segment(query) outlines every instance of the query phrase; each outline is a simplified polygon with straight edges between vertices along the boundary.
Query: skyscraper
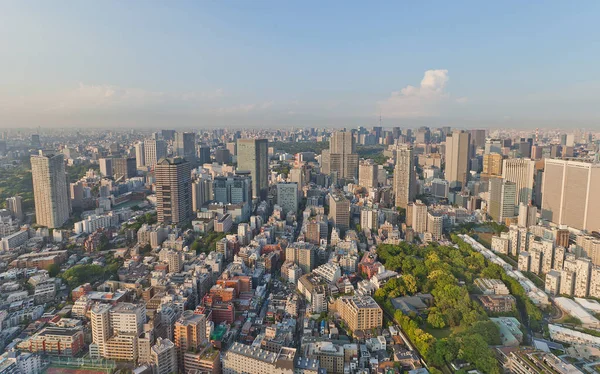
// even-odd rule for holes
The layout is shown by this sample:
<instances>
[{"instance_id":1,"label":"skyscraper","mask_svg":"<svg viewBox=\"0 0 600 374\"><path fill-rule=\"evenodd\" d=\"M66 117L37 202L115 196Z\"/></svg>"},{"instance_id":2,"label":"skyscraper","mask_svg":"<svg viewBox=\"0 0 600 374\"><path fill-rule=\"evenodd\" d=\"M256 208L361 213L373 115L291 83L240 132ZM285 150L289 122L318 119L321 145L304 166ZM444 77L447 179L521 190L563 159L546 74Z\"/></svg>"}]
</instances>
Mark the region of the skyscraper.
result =
<instances>
[{"instance_id":1,"label":"skyscraper","mask_svg":"<svg viewBox=\"0 0 600 374\"><path fill-rule=\"evenodd\" d=\"M251 203L252 195L252 187L251 178L244 176L218 176L214 178L213 187L214 200L226 204Z\"/></svg>"},{"instance_id":2,"label":"skyscraper","mask_svg":"<svg viewBox=\"0 0 600 374\"><path fill-rule=\"evenodd\" d=\"M163 140L147 139L144 143L145 166L150 167L154 167L158 160L167 156L167 143Z\"/></svg>"},{"instance_id":3,"label":"skyscraper","mask_svg":"<svg viewBox=\"0 0 600 374\"><path fill-rule=\"evenodd\" d=\"M13 197L7 198L7 205L8 209L13 217L19 220L22 220L24 216L22 208L22 197L20 196L15 196Z\"/></svg>"},{"instance_id":4,"label":"skyscraper","mask_svg":"<svg viewBox=\"0 0 600 374\"><path fill-rule=\"evenodd\" d=\"M471 143L474 149L474 150L478 148L483 148L485 147L486 139L486 130L484 129L472 129L471 131L470 129L471 139Z\"/></svg>"},{"instance_id":5,"label":"skyscraper","mask_svg":"<svg viewBox=\"0 0 600 374\"><path fill-rule=\"evenodd\" d=\"M251 172L253 197L258 197L265 200L268 192L268 169L269 165L268 146L268 139L238 139L237 144L238 158L238 170L245 170Z\"/></svg>"},{"instance_id":6,"label":"skyscraper","mask_svg":"<svg viewBox=\"0 0 600 374\"><path fill-rule=\"evenodd\" d=\"M352 179L357 177L358 167L358 156L356 153L355 139L351 132L343 131L335 131L331 137L329 150L323 150L321 156L322 174L336 174L338 178L345 179Z\"/></svg>"},{"instance_id":7,"label":"skyscraper","mask_svg":"<svg viewBox=\"0 0 600 374\"><path fill-rule=\"evenodd\" d=\"M445 178L453 186L459 185L463 187L466 186L469 174L470 144L470 133L462 131L458 132L454 132L446 137Z\"/></svg>"},{"instance_id":8,"label":"skyscraper","mask_svg":"<svg viewBox=\"0 0 600 374\"><path fill-rule=\"evenodd\" d=\"M518 206L519 203L523 203L527 205L531 203L533 196L533 188L535 172L535 161L530 159L522 158L517 159L505 159L503 162L502 175L505 180L512 182L516 184L517 192L515 206Z\"/></svg>"},{"instance_id":9,"label":"skyscraper","mask_svg":"<svg viewBox=\"0 0 600 374\"><path fill-rule=\"evenodd\" d=\"M359 185L366 188L372 188L377 187L378 183L378 165L374 163L372 159L367 159L369 160L364 160L360 161L359 168Z\"/></svg>"},{"instance_id":10,"label":"skyscraper","mask_svg":"<svg viewBox=\"0 0 600 374\"><path fill-rule=\"evenodd\" d=\"M490 186L489 214L496 222L503 223L506 218L511 218L515 216L515 201L517 193L516 184L499 177L490 178Z\"/></svg>"},{"instance_id":11,"label":"skyscraper","mask_svg":"<svg viewBox=\"0 0 600 374\"><path fill-rule=\"evenodd\" d=\"M297 213L298 207L298 183L277 183L277 203L283 210L283 214L287 214L289 212Z\"/></svg>"},{"instance_id":12,"label":"skyscraper","mask_svg":"<svg viewBox=\"0 0 600 374\"><path fill-rule=\"evenodd\" d=\"M333 221L333 226L339 228L342 232L349 228L350 218L350 202L345 198L343 194L338 192L333 192L335 193L330 194L329 206L330 206L329 218Z\"/></svg>"},{"instance_id":13,"label":"skyscraper","mask_svg":"<svg viewBox=\"0 0 600 374\"><path fill-rule=\"evenodd\" d=\"M68 193L67 177L65 169L64 158L63 154L44 154L40 151L40 155L31 156L31 161L33 185L36 216L36 221L38 225L45 226L49 228L57 228L62 226L69 219L70 209Z\"/></svg>"},{"instance_id":14,"label":"skyscraper","mask_svg":"<svg viewBox=\"0 0 600 374\"><path fill-rule=\"evenodd\" d=\"M406 209L408 203L413 201L416 195L416 178L414 166L414 161L413 148L409 146L399 146L396 150L396 164L394 170L394 185L395 203L396 207L400 207Z\"/></svg>"},{"instance_id":15,"label":"skyscraper","mask_svg":"<svg viewBox=\"0 0 600 374\"><path fill-rule=\"evenodd\" d=\"M112 161L112 175L115 180L121 178L126 179L135 177L137 175L136 164L136 158L113 158Z\"/></svg>"},{"instance_id":16,"label":"skyscraper","mask_svg":"<svg viewBox=\"0 0 600 374\"><path fill-rule=\"evenodd\" d=\"M192 211L195 212L201 209L204 204L212 198L212 185L213 181L210 179L200 178L196 178L192 183Z\"/></svg>"},{"instance_id":17,"label":"skyscraper","mask_svg":"<svg viewBox=\"0 0 600 374\"><path fill-rule=\"evenodd\" d=\"M502 155L498 153L487 153L483 155L483 169L482 173L491 176L498 176L502 175L502 171L503 159Z\"/></svg>"},{"instance_id":18,"label":"skyscraper","mask_svg":"<svg viewBox=\"0 0 600 374\"><path fill-rule=\"evenodd\" d=\"M181 158L164 158L158 162L155 169L156 181L157 214L159 223L178 224L190 221L192 214L191 170L189 161Z\"/></svg>"},{"instance_id":19,"label":"skyscraper","mask_svg":"<svg viewBox=\"0 0 600 374\"><path fill-rule=\"evenodd\" d=\"M174 147L177 156L184 158L191 163L194 164L196 159L195 140L195 133L189 132L176 132L174 139Z\"/></svg>"},{"instance_id":20,"label":"skyscraper","mask_svg":"<svg viewBox=\"0 0 600 374\"><path fill-rule=\"evenodd\" d=\"M134 145L135 150L136 160L136 164L137 168L141 168L145 166L145 149L144 142L139 142Z\"/></svg>"},{"instance_id":21,"label":"skyscraper","mask_svg":"<svg viewBox=\"0 0 600 374\"><path fill-rule=\"evenodd\" d=\"M546 159L542 187L542 208L541 212L542 218L560 225L564 225L581 230L595 231L600 229L600 195L596 192L600 190L600 165L591 163L575 161Z\"/></svg>"},{"instance_id":22,"label":"skyscraper","mask_svg":"<svg viewBox=\"0 0 600 374\"><path fill-rule=\"evenodd\" d=\"M200 145L198 149L198 161L200 165L206 164L207 163L211 163L211 158L210 147L207 145Z\"/></svg>"}]
</instances>

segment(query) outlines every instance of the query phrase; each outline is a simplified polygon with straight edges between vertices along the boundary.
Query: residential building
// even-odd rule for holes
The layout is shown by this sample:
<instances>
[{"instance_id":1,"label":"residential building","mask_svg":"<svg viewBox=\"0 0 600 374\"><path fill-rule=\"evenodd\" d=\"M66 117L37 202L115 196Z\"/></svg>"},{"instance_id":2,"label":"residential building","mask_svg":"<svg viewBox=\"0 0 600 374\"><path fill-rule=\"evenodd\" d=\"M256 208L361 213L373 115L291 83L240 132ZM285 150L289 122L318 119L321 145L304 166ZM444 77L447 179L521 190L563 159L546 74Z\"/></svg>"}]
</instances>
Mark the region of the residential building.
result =
<instances>
[{"instance_id":1,"label":"residential building","mask_svg":"<svg viewBox=\"0 0 600 374\"><path fill-rule=\"evenodd\" d=\"M174 224L180 224L188 222L192 217L192 205L191 176L190 163L184 159L180 158L164 158L159 161L155 168L156 180L156 194L158 221L159 223Z\"/></svg>"},{"instance_id":2,"label":"residential building","mask_svg":"<svg viewBox=\"0 0 600 374\"><path fill-rule=\"evenodd\" d=\"M252 189L253 197L258 197L262 199L266 198L268 190L269 157L268 152L268 140L264 139L237 139L238 162L238 170L244 170L250 172L252 180Z\"/></svg>"},{"instance_id":3,"label":"residential building","mask_svg":"<svg viewBox=\"0 0 600 374\"><path fill-rule=\"evenodd\" d=\"M69 218L70 212L70 204L68 194L67 178L63 154L44 154L41 150L39 155L31 156L31 163L33 183L33 188L36 216L36 224L50 228L58 228L65 224Z\"/></svg>"},{"instance_id":4,"label":"residential building","mask_svg":"<svg viewBox=\"0 0 600 374\"><path fill-rule=\"evenodd\" d=\"M416 174L414 164L414 159L413 148L410 146L399 146L396 150L396 164L394 170L394 182L395 206L406 209L408 203L414 201L416 194Z\"/></svg>"}]
</instances>

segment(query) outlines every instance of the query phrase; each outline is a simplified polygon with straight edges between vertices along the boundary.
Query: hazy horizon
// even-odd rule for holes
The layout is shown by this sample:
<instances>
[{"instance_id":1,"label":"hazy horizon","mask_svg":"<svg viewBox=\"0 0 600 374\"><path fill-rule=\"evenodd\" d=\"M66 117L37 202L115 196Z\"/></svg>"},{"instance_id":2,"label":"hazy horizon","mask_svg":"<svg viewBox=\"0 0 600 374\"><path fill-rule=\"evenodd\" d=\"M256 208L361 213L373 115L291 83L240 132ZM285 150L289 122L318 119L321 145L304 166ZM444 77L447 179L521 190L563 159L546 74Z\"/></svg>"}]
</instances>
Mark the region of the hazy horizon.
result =
<instances>
[{"instance_id":1,"label":"hazy horizon","mask_svg":"<svg viewBox=\"0 0 600 374\"><path fill-rule=\"evenodd\" d=\"M594 22L600 8L597 2L523 4L519 2L450 4L441 2L423 4L336 2L329 3L247 2L96 2L1 2L3 46L0 53L0 128L239 128L374 126L381 122L383 127L446 126L469 128L577 128L600 129L599 76L596 65L600 35Z\"/></svg>"}]
</instances>

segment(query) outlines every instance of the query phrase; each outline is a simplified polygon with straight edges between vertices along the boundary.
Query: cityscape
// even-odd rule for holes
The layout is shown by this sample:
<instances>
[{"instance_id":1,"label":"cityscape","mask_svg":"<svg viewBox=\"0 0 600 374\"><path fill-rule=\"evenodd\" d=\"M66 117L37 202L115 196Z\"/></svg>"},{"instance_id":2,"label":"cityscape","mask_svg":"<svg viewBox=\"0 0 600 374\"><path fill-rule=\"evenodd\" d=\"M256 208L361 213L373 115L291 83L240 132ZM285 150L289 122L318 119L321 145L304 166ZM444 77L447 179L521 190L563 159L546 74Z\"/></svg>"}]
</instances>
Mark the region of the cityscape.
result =
<instances>
[{"instance_id":1,"label":"cityscape","mask_svg":"<svg viewBox=\"0 0 600 374\"><path fill-rule=\"evenodd\" d=\"M388 70L386 62L378 73L362 67L353 89L340 82L337 90L319 85L344 80L356 61L341 62L350 47L357 55L375 47L361 43L400 43L400 36L385 38L373 30L429 34L407 17L404 31L365 21L363 41L348 20L323 21L322 15L337 12L353 21L364 7L349 3L347 9L325 6L312 18L314 30L296 29L307 8L281 3L140 2L66 5L29 2L0 4L12 16L0 31L30 31L14 36L33 43L21 48L11 42L1 63L8 83L0 89L0 276L0 374L172 374L501 374L600 374L600 134L597 98L584 96L599 80L579 81L580 74L594 75L584 62L573 75L582 95L577 98L595 108L584 110L558 95L525 99L527 82L515 71L480 83L498 87L513 81L514 101L471 91L468 81L450 87L450 70L405 64L404 88L385 86L387 98L366 83ZM215 50L211 60L190 75L184 62L158 77L138 36L152 35L165 59L196 58L194 45L205 41ZM500 17L505 38L522 38L511 31L530 10L491 6L469 10L495 24ZM551 3L542 14L569 30L556 44L577 40L577 22L592 16ZM284 64L288 53L306 53L295 68L309 60L315 76L297 77L271 65L257 67L266 55ZM123 65L114 71L93 55L97 49L123 55ZM494 37L483 23L450 30L448 38L462 43L466 29ZM47 87L70 86L75 75L81 84L70 94L48 93ZM245 32L255 38L246 59L228 59L244 48ZM212 87L213 79L237 80L237 91ZM539 54L548 40L540 32L514 44L538 42ZM476 47L501 59L506 44ZM393 12L422 13L422 5L394 5ZM194 84L204 82L197 90L167 92L166 87ZM69 36L48 49L41 45L68 30ZM438 27L455 25L438 10L432 10L431 19L445 19ZM470 8L459 4L446 10L450 18ZM446 52L445 67L466 50ZM336 46L346 40L332 30L337 26L348 33L348 46ZM593 59L577 45L572 45L573 56ZM310 103L292 99L294 91L312 97ZM431 55L413 45L414 60ZM114 31L97 25L114 16ZM115 84L93 84L103 77L113 76ZM416 69L423 76L420 85L411 85ZM381 8L375 13L389 21L390 13ZM565 79L555 62L556 82ZM531 72L530 84L544 87ZM69 44L79 37L90 45ZM532 61L523 61L523 72L531 68ZM66 65L49 72L58 60ZM285 13L288 23L274 20ZM594 37L580 30L586 42ZM272 43L272 49L251 48ZM122 88L146 85L148 90ZM537 27L550 27L534 18ZM264 99L267 92L278 100Z\"/></svg>"}]
</instances>

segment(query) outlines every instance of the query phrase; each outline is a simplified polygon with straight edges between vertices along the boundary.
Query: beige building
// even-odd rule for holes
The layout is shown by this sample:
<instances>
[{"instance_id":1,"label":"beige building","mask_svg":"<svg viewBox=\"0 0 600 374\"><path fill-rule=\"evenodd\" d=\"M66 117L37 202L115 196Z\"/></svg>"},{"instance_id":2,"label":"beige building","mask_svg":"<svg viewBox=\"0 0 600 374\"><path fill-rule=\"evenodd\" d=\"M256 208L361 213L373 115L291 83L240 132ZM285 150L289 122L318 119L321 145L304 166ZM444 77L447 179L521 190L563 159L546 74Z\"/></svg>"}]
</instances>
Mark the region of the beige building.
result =
<instances>
[{"instance_id":1,"label":"beige building","mask_svg":"<svg viewBox=\"0 0 600 374\"><path fill-rule=\"evenodd\" d=\"M154 373L159 374L167 374L174 373L178 372L177 359L176 351L175 346L171 341L167 339L163 339L159 337L156 342L156 343L151 349L151 360L153 365L155 369Z\"/></svg>"},{"instance_id":2,"label":"beige building","mask_svg":"<svg viewBox=\"0 0 600 374\"><path fill-rule=\"evenodd\" d=\"M159 160L167 156L167 143L163 140L148 139L143 142L144 166L152 168L156 165Z\"/></svg>"},{"instance_id":3,"label":"beige building","mask_svg":"<svg viewBox=\"0 0 600 374\"><path fill-rule=\"evenodd\" d=\"M174 342L177 352L179 368L187 372L187 368L184 366L185 353L189 351L197 351L207 341L206 324L206 315L194 314L192 310L184 311L174 327Z\"/></svg>"},{"instance_id":4,"label":"beige building","mask_svg":"<svg viewBox=\"0 0 600 374\"><path fill-rule=\"evenodd\" d=\"M432 235L433 239L438 240L442 239L443 231L443 215L433 212L428 212L427 232Z\"/></svg>"},{"instance_id":5,"label":"beige building","mask_svg":"<svg viewBox=\"0 0 600 374\"><path fill-rule=\"evenodd\" d=\"M396 164L394 170L394 178L393 185L395 197L395 206L397 207L406 208L408 203L414 201L416 194L416 176L414 164L414 159L413 148L410 146L399 146L396 150Z\"/></svg>"},{"instance_id":6,"label":"beige building","mask_svg":"<svg viewBox=\"0 0 600 374\"><path fill-rule=\"evenodd\" d=\"M366 188L373 188L378 186L378 165L373 162L373 160L370 159L366 160L361 160L359 164L359 185Z\"/></svg>"},{"instance_id":7,"label":"beige building","mask_svg":"<svg viewBox=\"0 0 600 374\"><path fill-rule=\"evenodd\" d=\"M600 188L600 165L585 162L553 159L545 159L545 167L542 188L542 218L560 225L564 225L581 230L591 231L600 229L600 208L600 196L597 192Z\"/></svg>"},{"instance_id":8,"label":"beige building","mask_svg":"<svg viewBox=\"0 0 600 374\"><path fill-rule=\"evenodd\" d=\"M368 296L358 297L360 296L344 296L336 299L336 307L342 318L352 331L362 331L380 327L382 326L382 322L383 314L382 310L372 297Z\"/></svg>"},{"instance_id":9,"label":"beige building","mask_svg":"<svg viewBox=\"0 0 600 374\"><path fill-rule=\"evenodd\" d=\"M520 202L528 206L531 202L533 197L533 188L535 172L535 161L527 158L521 158L517 159L505 159L503 162L502 176L504 180L515 183L516 187L516 193L514 205L518 206Z\"/></svg>"},{"instance_id":10,"label":"beige building","mask_svg":"<svg viewBox=\"0 0 600 374\"><path fill-rule=\"evenodd\" d=\"M170 159L164 158L159 161L155 168L156 184L157 218L159 223L174 224L178 224L188 222L192 217L192 205L191 174L190 163L182 158L176 158Z\"/></svg>"},{"instance_id":11,"label":"beige building","mask_svg":"<svg viewBox=\"0 0 600 374\"><path fill-rule=\"evenodd\" d=\"M61 154L44 154L40 151L39 155L31 156L31 162L36 220L38 225L50 228L57 228L62 226L69 219L70 211L70 204L68 194L68 189L67 178L64 161L64 156Z\"/></svg>"},{"instance_id":12,"label":"beige building","mask_svg":"<svg viewBox=\"0 0 600 374\"><path fill-rule=\"evenodd\" d=\"M445 158L445 179L453 186L459 184L465 187L468 180L469 172L470 146L470 133L462 131L456 131L448 136L447 135L445 145L446 149Z\"/></svg>"},{"instance_id":13,"label":"beige building","mask_svg":"<svg viewBox=\"0 0 600 374\"><path fill-rule=\"evenodd\" d=\"M295 367L296 349L292 348L284 347L277 352L268 351L256 346L246 345L236 342L224 353L222 361L222 374L229 374L250 373L271 374L293 374L297 373ZM316 368L317 371L319 366L315 364ZM305 370L299 372L308 373Z\"/></svg>"},{"instance_id":14,"label":"beige building","mask_svg":"<svg viewBox=\"0 0 600 374\"><path fill-rule=\"evenodd\" d=\"M338 178L347 179L351 179L357 177L358 169L358 156L356 153L355 139L351 132L343 131L335 131L330 138L330 146L328 150L323 150L321 156L321 166L323 174L336 174Z\"/></svg>"},{"instance_id":15,"label":"beige building","mask_svg":"<svg viewBox=\"0 0 600 374\"><path fill-rule=\"evenodd\" d=\"M412 206L411 210L412 212L411 217L412 215L412 226L413 230L417 233L423 233L427 232L428 213L427 206L418 199Z\"/></svg>"},{"instance_id":16,"label":"beige building","mask_svg":"<svg viewBox=\"0 0 600 374\"><path fill-rule=\"evenodd\" d=\"M503 156L498 153L492 153L488 154L483 154L483 169L482 173L491 176L501 176L502 174Z\"/></svg>"}]
</instances>

